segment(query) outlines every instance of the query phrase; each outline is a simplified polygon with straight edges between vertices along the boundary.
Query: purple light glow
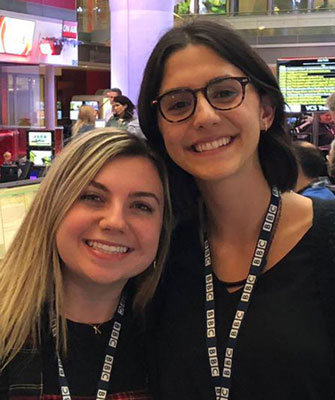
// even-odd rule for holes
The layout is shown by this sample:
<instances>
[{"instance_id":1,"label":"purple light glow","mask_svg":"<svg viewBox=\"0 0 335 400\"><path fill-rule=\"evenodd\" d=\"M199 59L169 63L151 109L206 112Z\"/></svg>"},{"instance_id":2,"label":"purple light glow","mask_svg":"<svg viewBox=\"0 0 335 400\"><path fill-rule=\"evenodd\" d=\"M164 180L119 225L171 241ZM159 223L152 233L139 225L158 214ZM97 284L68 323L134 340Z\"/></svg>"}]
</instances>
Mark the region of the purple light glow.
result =
<instances>
[{"instance_id":1,"label":"purple light glow","mask_svg":"<svg viewBox=\"0 0 335 400\"><path fill-rule=\"evenodd\" d=\"M121 1L109 0L111 15L111 87L117 87L121 88L123 93L131 99L136 105L144 68L147 60L154 46L161 35L167 30L173 26L173 11L176 0L135 0Z\"/></svg>"}]
</instances>

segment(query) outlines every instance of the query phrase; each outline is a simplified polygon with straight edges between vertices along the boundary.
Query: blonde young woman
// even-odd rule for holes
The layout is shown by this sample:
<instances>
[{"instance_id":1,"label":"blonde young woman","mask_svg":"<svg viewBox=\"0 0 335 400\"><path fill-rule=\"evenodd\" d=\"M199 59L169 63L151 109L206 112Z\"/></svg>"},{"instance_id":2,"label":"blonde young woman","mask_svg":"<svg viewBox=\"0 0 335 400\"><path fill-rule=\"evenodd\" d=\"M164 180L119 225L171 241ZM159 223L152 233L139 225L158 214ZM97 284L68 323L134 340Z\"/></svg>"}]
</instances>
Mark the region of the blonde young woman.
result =
<instances>
[{"instance_id":1,"label":"blonde young woman","mask_svg":"<svg viewBox=\"0 0 335 400\"><path fill-rule=\"evenodd\" d=\"M100 129L76 138L56 157L36 196L34 201L1 265L0 272L0 355L2 366L0 378L0 399L7 399L71 399L149 399L142 330L139 316L152 296L159 280L168 248L171 218L168 184L164 165L142 140L114 129Z\"/></svg>"},{"instance_id":2,"label":"blonde young woman","mask_svg":"<svg viewBox=\"0 0 335 400\"><path fill-rule=\"evenodd\" d=\"M95 125L96 116L96 112L93 107L86 105L82 105L79 109L78 119L72 128L72 136L76 136L76 135L84 133L90 130L94 129Z\"/></svg>"}]
</instances>

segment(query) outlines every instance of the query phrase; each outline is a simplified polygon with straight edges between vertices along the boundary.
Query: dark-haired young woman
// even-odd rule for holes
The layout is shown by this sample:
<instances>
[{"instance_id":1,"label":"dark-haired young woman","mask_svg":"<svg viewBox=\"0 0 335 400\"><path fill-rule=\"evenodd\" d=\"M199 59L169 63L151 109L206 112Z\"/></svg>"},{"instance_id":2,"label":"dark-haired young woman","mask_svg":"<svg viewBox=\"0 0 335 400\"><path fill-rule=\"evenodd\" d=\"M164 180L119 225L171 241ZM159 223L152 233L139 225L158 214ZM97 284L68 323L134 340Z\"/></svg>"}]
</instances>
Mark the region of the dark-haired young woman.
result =
<instances>
[{"instance_id":1,"label":"dark-haired young woman","mask_svg":"<svg viewBox=\"0 0 335 400\"><path fill-rule=\"evenodd\" d=\"M139 99L139 115L141 127L147 138L166 158L170 173L175 209L180 223L174 234L169 265L156 300L157 312L152 344L153 380L156 399L182 399L259 400L334 399L335 291L335 208L333 204L305 198L292 192L297 175L297 166L285 128L283 98L275 78L263 60L234 32L228 28L212 22L196 21L188 25L174 28L160 39L147 63Z\"/></svg>"},{"instance_id":2,"label":"dark-haired young woman","mask_svg":"<svg viewBox=\"0 0 335 400\"><path fill-rule=\"evenodd\" d=\"M144 140L144 136L140 128L138 118L134 117L135 107L131 100L126 96L120 95L115 97L112 107L113 111L113 116L106 122L106 127L112 127L122 129Z\"/></svg>"}]
</instances>

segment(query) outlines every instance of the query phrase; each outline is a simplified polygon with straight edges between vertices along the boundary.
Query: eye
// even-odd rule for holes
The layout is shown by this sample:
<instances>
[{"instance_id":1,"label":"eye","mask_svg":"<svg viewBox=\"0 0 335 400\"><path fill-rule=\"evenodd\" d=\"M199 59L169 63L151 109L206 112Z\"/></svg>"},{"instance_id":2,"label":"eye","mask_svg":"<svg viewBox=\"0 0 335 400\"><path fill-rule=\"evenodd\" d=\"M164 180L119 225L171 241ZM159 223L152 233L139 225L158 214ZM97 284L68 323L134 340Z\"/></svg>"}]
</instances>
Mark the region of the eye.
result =
<instances>
[{"instance_id":1,"label":"eye","mask_svg":"<svg viewBox=\"0 0 335 400\"><path fill-rule=\"evenodd\" d=\"M82 200L86 202L98 204L103 203L104 199L100 195L93 193L85 193L80 196L80 200Z\"/></svg>"},{"instance_id":2,"label":"eye","mask_svg":"<svg viewBox=\"0 0 335 400\"><path fill-rule=\"evenodd\" d=\"M152 214L154 210L152 206L146 203L138 201L138 202L133 203L131 207L132 208L141 212Z\"/></svg>"},{"instance_id":3,"label":"eye","mask_svg":"<svg viewBox=\"0 0 335 400\"><path fill-rule=\"evenodd\" d=\"M221 82L216 82L210 85L207 90L208 96L213 101L220 103L224 103L232 101L237 97L243 94L240 85L237 81L231 80L225 80Z\"/></svg>"},{"instance_id":4,"label":"eye","mask_svg":"<svg viewBox=\"0 0 335 400\"><path fill-rule=\"evenodd\" d=\"M174 91L176 92L169 93L162 97L160 105L163 112L173 115L178 115L183 114L186 110L186 112L192 107L194 103L194 99L192 95L193 94L186 90Z\"/></svg>"},{"instance_id":5,"label":"eye","mask_svg":"<svg viewBox=\"0 0 335 400\"><path fill-rule=\"evenodd\" d=\"M217 90L210 95L214 98L227 98L232 97L236 95L236 91L232 89L224 89L220 90Z\"/></svg>"},{"instance_id":6,"label":"eye","mask_svg":"<svg viewBox=\"0 0 335 400\"><path fill-rule=\"evenodd\" d=\"M168 110L171 111L177 111L185 108L190 106L190 102L184 101L180 101L170 104Z\"/></svg>"}]
</instances>

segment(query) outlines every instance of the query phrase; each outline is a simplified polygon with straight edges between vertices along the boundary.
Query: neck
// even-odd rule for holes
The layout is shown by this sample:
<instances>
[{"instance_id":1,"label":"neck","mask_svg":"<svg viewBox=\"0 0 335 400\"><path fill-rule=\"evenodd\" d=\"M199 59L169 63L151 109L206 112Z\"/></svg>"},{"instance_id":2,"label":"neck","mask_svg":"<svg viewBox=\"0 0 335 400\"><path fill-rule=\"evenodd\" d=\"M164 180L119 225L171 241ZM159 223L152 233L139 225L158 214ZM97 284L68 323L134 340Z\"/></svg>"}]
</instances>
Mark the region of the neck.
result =
<instances>
[{"instance_id":1,"label":"neck","mask_svg":"<svg viewBox=\"0 0 335 400\"><path fill-rule=\"evenodd\" d=\"M257 237L263 219L271 196L271 190L261 171L260 173L247 176L243 179L225 179L220 182L214 181L199 182L199 188L205 203L207 211L208 223L208 229L211 236L221 241L232 242L238 240L239 243L248 242L256 236Z\"/></svg>"},{"instance_id":2,"label":"neck","mask_svg":"<svg viewBox=\"0 0 335 400\"><path fill-rule=\"evenodd\" d=\"M112 287L108 286L98 288L84 286L81 282L71 281L64 279L64 301L65 317L73 321L90 324L99 324L111 320L115 313L120 300L124 284L116 285Z\"/></svg>"}]
</instances>

